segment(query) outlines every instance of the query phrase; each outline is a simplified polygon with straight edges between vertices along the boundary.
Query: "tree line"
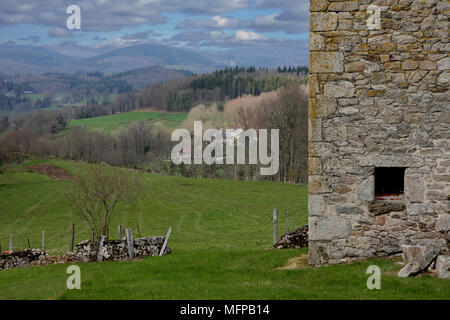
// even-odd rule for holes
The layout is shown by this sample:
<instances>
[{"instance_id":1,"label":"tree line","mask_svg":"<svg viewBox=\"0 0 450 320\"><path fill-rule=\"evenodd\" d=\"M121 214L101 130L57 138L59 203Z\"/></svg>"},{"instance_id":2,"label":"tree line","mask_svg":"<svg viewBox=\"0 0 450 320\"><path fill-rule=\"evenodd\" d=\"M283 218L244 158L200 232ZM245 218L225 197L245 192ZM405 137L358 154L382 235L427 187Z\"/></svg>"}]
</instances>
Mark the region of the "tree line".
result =
<instances>
[{"instance_id":1,"label":"tree line","mask_svg":"<svg viewBox=\"0 0 450 320\"><path fill-rule=\"evenodd\" d=\"M280 72L263 68L257 69L254 67L245 68L241 67L234 68L228 68L208 74L198 75L194 75L190 77L173 79L168 81L150 86L137 92L131 92L121 95L113 102L114 108L120 111L130 109L151 108L173 112L186 112L196 105L218 103L220 109L226 101L248 95L258 96L263 93L273 91L290 84L306 84L306 67L296 69L300 73L292 72Z\"/></svg>"}]
</instances>

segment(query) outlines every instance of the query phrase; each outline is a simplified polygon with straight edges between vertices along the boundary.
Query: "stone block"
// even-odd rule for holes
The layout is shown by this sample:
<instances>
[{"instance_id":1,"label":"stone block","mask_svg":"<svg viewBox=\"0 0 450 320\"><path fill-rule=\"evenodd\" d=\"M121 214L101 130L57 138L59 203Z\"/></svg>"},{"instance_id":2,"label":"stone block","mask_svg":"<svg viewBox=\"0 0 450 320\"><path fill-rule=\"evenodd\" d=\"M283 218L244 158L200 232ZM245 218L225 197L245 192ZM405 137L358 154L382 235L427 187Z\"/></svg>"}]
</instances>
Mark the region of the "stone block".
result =
<instances>
[{"instance_id":1,"label":"stone block","mask_svg":"<svg viewBox=\"0 0 450 320\"><path fill-rule=\"evenodd\" d=\"M310 72L315 73L329 73L344 72L344 57L343 53L339 52L310 52L310 62L309 60L310 67Z\"/></svg>"},{"instance_id":2,"label":"stone block","mask_svg":"<svg viewBox=\"0 0 450 320\"><path fill-rule=\"evenodd\" d=\"M315 176L311 175L308 178L308 190L310 195L313 194L320 193L322 189L322 176L316 175Z\"/></svg>"},{"instance_id":3,"label":"stone block","mask_svg":"<svg viewBox=\"0 0 450 320\"><path fill-rule=\"evenodd\" d=\"M436 224L436 230L441 232L445 232L450 231L450 214L439 214L438 217Z\"/></svg>"},{"instance_id":4,"label":"stone block","mask_svg":"<svg viewBox=\"0 0 450 320\"><path fill-rule=\"evenodd\" d=\"M435 205L432 203L414 203L410 204L407 204L406 208L408 216L421 216L427 214L433 214L435 211Z\"/></svg>"},{"instance_id":5,"label":"stone block","mask_svg":"<svg viewBox=\"0 0 450 320\"><path fill-rule=\"evenodd\" d=\"M439 60L437 63L437 68L439 71L448 70L450 69L450 58L446 58Z\"/></svg>"},{"instance_id":6,"label":"stone block","mask_svg":"<svg viewBox=\"0 0 450 320\"><path fill-rule=\"evenodd\" d=\"M310 35L309 44L309 49L312 51L322 50L325 49L325 37L319 34L315 33L311 33Z\"/></svg>"},{"instance_id":7,"label":"stone block","mask_svg":"<svg viewBox=\"0 0 450 320\"><path fill-rule=\"evenodd\" d=\"M322 195L309 195L308 204L309 217L310 216L324 216L325 210L325 203L324 199Z\"/></svg>"},{"instance_id":8,"label":"stone block","mask_svg":"<svg viewBox=\"0 0 450 320\"><path fill-rule=\"evenodd\" d=\"M334 114L337 108L337 100L334 98L332 98L324 96L318 96L316 100L316 117L327 117Z\"/></svg>"},{"instance_id":9,"label":"stone block","mask_svg":"<svg viewBox=\"0 0 450 320\"><path fill-rule=\"evenodd\" d=\"M308 174L311 175L321 175L323 171L322 166L321 159L317 157L310 157L308 160Z\"/></svg>"},{"instance_id":10,"label":"stone block","mask_svg":"<svg viewBox=\"0 0 450 320\"><path fill-rule=\"evenodd\" d=\"M421 167L425 164L423 158L416 156L400 155L402 156L386 155L381 155L377 154L372 156L361 156L357 158L358 165L364 167L397 167L414 168Z\"/></svg>"},{"instance_id":11,"label":"stone block","mask_svg":"<svg viewBox=\"0 0 450 320\"><path fill-rule=\"evenodd\" d=\"M310 11L313 12L322 11L326 9L327 7L327 1L325 0L310 0Z\"/></svg>"},{"instance_id":12,"label":"stone block","mask_svg":"<svg viewBox=\"0 0 450 320\"><path fill-rule=\"evenodd\" d=\"M329 11L334 11L341 12L354 11L358 10L359 6L359 2L357 1L346 1L342 2L331 2L328 8Z\"/></svg>"},{"instance_id":13,"label":"stone block","mask_svg":"<svg viewBox=\"0 0 450 320\"><path fill-rule=\"evenodd\" d=\"M424 183L422 178L418 176L406 176L405 179L405 194L407 201L412 202L423 202L425 189L424 191Z\"/></svg>"},{"instance_id":14,"label":"stone block","mask_svg":"<svg viewBox=\"0 0 450 320\"><path fill-rule=\"evenodd\" d=\"M450 279L450 256L448 255L439 255L436 260L435 267L437 273L437 277L441 279Z\"/></svg>"},{"instance_id":15,"label":"stone block","mask_svg":"<svg viewBox=\"0 0 450 320\"><path fill-rule=\"evenodd\" d=\"M405 210L405 204L397 202L389 202L378 201L371 203L368 208L371 213L375 215L379 215L392 212L397 212Z\"/></svg>"},{"instance_id":16,"label":"stone block","mask_svg":"<svg viewBox=\"0 0 450 320\"><path fill-rule=\"evenodd\" d=\"M340 82L332 83L326 83L324 86L324 95L328 97L341 98L345 97L346 98L350 98L354 96L355 94L355 87L353 83L349 81L338 81Z\"/></svg>"},{"instance_id":17,"label":"stone block","mask_svg":"<svg viewBox=\"0 0 450 320\"><path fill-rule=\"evenodd\" d=\"M308 135L309 141L314 142L319 142L323 140L322 137L322 120L319 118L313 118L309 117Z\"/></svg>"},{"instance_id":18,"label":"stone block","mask_svg":"<svg viewBox=\"0 0 450 320\"><path fill-rule=\"evenodd\" d=\"M414 70L418 68L419 66L419 62L414 60L404 60L402 64L402 69L405 70Z\"/></svg>"},{"instance_id":19,"label":"stone block","mask_svg":"<svg viewBox=\"0 0 450 320\"><path fill-rule=\"evenodd\" d=\"M329 251L327 243L312 241L309 239L308 246L308 263L313 266L325 264L329 261Z\"/></svg>"},{"instance_id":20,"label":"stone block","mask_svg":"<svg viewBox=\"0 0 450 320\"><path fill-rule=\"evenodd\" d=\"M311 13L310 18L310 25L311 31L332 31L336 30L338 23L338 17L336 13L334 12L323 13L321 12L314 12L316 13Z\"/></svg>"},{"instance_id":21,"label":"stone block","mask_svg":"<svg viewBox=\"0 0 450 320\"><path fill-rule=\"evenodd\" d=\"M345 72L360 72L364 71L366 66L364 62L358 61L354 62L352 62L345 65Z\"/></svg>"},{"instance_id":22,"label":"stone block","mask_svg":"<svg viewBox=\"0 0 450 320\"><path fill-rule=\"evenodd\" d=\"M363 214L363 211L361 207L351 204L342 204L344 205L340 205L336 206L336 213L341 214L351 214L356 215Z\"/></svg>"},{"instance_id":23,"label":"stone block","mask_svg":"<svg viewBox=\"0 0 450 320\"><path fill-rule=\"evenodd\" d=\"M398 274L399 277L406 277L413 276L425 270L432 262L436 258L442 248L443 247L431 244L424 246L420 246L402 245L403 255L406 264L404 268L401 269Z\"/></svg>"},{"instance_id":24,"label":"stone block","mask_svg":"<svg viewBox=\"0 0 450 320\"><path fill-rule=\"evenodd\" d=\"M359 183L357 187L357 194L358 198L362 201L371 201L375 200L375 181L374 176L370 176Z\"/></svg>"},{"instance_id":25,"label":"stone block","mask_svg":"<svg viewBox=\"0 0 450 320\"><path fill-rule=\"evenodd\" d=\"M343 239L348 237L351 233L351 220L336 216L330 216L321 218L315 217L309 217L309 240L326 240Z\"/></svg>"}]
</instances>

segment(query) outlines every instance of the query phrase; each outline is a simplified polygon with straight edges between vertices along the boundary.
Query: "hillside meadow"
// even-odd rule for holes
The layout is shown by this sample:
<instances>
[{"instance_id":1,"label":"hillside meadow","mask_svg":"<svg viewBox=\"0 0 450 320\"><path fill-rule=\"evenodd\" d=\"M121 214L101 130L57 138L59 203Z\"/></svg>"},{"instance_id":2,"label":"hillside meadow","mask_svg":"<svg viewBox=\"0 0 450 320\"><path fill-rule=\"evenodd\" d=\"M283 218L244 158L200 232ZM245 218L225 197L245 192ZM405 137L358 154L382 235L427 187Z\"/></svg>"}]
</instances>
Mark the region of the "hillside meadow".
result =
<instances>
[{"instance_id":1,"label":"hillside meadow","mask_svg":"<svg viewBox=\"0 0 450 320\"><path fill-rule=\"evenodd\" d=\"M116 238L118 223L131 228L136 236L138 223L143 235L164 235L169 227L174 228L168 244L174 253L161 257L148 257L138 261L79 264L82 275L82 290L67 291L65 287L67 265L55 265L0 271L0 299L447 299L450 295L449 282L425 276L413 279L401 279L395 276L400 267L394 264L395 259L372 259L358 263L311 268L306 265L307 249L276 250L271 248L272 234L272 209L276 207L282 213L289 209L291 227L307 224L307 187L262 181L255 182L172 177L115 168L105 170L125 170L126 174L137 176L145 188L137 203L119 205L113 215L111 225L111 238ZM33 247L40 247L42 229L46 232L48 251L53 254L62 253L69 249L72 222L76 224L76 242L89 238L89 227L69 206L63 194L70 184L71 180L53 180L42 174L28 172L28 167L33 164L46 163L60 167L73 174L87 170L85 163L54 160L33 160L7 168L7 173L0 176L0 242L4 251L7 246L10 232L14 234L16 250L26 248L28 237ZM382 273L382 290L368 290L366 268L373 263L381 267ZM279 220L280 234L284 228L284 214ZM293 270L294 261L298 268Z\"/></svg>"},{"instance_id":2,"label":"hillside meadow","mask_svg":"<svg viewBox=\"0 0 450 320\"><path fill-rule=\"evenodd\" d=\"M171 113L152 111L133 111L131 112L127 112L92 118L71 120L68 126L69 128L76 127L83 127L89 130L105 133L112 133L116 132L120 129L128 127L131 123L142 122L153 125L159 122L168 128L173 129L179 127L187 117L187 113Z\"/></svg>"}]
</instances>

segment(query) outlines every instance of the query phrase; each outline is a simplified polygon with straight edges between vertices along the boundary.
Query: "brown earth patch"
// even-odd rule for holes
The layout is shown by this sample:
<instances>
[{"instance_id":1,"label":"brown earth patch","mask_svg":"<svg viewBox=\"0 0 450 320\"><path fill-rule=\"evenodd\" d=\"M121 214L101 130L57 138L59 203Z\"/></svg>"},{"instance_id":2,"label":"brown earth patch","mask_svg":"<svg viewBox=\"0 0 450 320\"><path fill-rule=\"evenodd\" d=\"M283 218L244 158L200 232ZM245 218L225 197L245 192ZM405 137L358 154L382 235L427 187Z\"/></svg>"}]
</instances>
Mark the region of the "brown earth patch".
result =
<instances>
[{"instance_id":1,"label":"brown earth patch","mask_svg":"<svg viewBox=\"0 0 450 320\"><path fill-rule=\"evenodd\" d=\"M277 270L295 270L299 269L312 268L308 263L308 255L306 254L302 254L302 255L295 257L289 259L287 264L283 266L277 268Z\"/></svg>"},{"instance_id":2,"label":"brown earth patch","mask_svg":"<svg viewBox=\"0 0 450 320\"><path fill-rule=\"evenodd\" d=\"M39 173L47 175L49 177L54 180L62 180L69 179L73 178L73 176L63 169L52 165L44 164L36 164L38 165L33 165L28 167L28 171L34 173Z\"/></svg>"}]
</instances>

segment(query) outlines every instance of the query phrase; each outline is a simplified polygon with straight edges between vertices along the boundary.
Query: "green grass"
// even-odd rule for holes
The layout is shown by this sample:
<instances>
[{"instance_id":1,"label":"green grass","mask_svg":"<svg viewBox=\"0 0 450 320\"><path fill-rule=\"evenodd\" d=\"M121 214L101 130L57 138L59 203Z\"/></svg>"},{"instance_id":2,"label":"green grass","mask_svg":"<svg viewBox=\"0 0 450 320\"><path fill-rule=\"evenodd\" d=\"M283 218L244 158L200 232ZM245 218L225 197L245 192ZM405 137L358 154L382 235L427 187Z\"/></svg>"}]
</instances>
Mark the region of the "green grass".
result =
<instances>
[{"instance_id":1,"label":"green grass","mask_svg":"<svg viewBox=\"0 0 450 320\"><path fill-rule=\"evenodd\" d=\"M132 111L134 112L129 112L93 118L73 120L69 122L69 127L78 127L82 126L93 131L99 131L105 133L112 133L122 128L128 127L131 123L140 122L142 121L152 125L160 122L169 128L178 128L187 117L187 113L175 113L153 112L148 112Z\"/></svg>"},{"instance_id":2,"label":"green grass","mask_svg":"<svg viewBox=\"0 0 450 320\"><path fill-rule=\"evenodd\" d=\"M111 224L114 236L118 223L130 228L137 234L137 222L145 235L164 235L169 226L174 227L169 243L174 253L161 257L151 257L131 262L112 262L80 264L82 275L82 290L66 291L66 265L55 265L0 271L0 299L448 299L450 295L450 282L429 277L401 279L394 274L400 268L390 259L374 259L360 263L294 270L277 270L291 258L307 253L307 249L271 250L272 226L271 217L273 208L278 207L281 213L289 209L291 226L297 226L307 222L307 187L264 182L237 182L221 180L191 179L127 171L127 175L139 175L145 187L144 193L136 204L120 205L116 210ZM65 252L70 242L71 223L76 223L76 242L89 238L88 226L70 208L62 194L71 181L53 181L43 175L27 173L26 166L42 161L34 161L8 168L8 174L0 177L0 241L5 249L10 232L14 233L16 249L25 248L28 236L34 247L39 247L42 229L46 231L48 247L51 253ZM367 290L365 269L372 264L378 264L383 272L381 290ZM87 169L83 163L52 160L47 162L61 167L73 173ZM280 233L284 221L281 214Z\"/></svg>"}]
</instances>

